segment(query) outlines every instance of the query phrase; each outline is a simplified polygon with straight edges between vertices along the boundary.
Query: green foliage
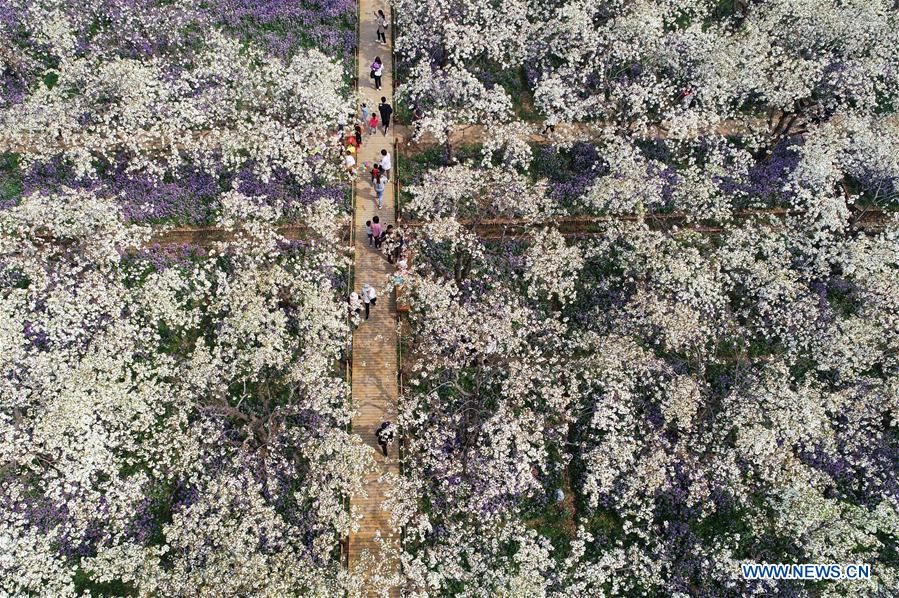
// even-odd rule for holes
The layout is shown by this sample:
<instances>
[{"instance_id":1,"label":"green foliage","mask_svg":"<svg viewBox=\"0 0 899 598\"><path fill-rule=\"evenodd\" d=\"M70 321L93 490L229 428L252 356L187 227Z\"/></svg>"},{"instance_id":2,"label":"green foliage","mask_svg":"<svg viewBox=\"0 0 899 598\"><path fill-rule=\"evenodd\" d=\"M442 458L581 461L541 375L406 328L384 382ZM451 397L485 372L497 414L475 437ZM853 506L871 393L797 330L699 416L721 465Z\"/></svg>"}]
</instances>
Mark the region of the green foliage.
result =
<instances>
[{"instance_id":1,"label":"green foliage","mask_svg":"<svg viewBox=\"0 0 899 598\"><path fill-rule=\"evenodd\" d=\"M49 90L53 89L58 81L59 77L58 73L52 72L48 72L42 77L42 81Z\"/></svg>"},{"instance_id":2,"label":"green foliage","mask_svg":"<svg viewBox=\"0 0 899 598\"><path fill-rule=\"evenodd\" d=\"M90 574L79 568L77 568L74 578L75 590L77 594L87 593L91 596L98 597L138 596L138 592L135 587L119 580L108 582L98 582L91 579Z\"/></svg>"},{"instance_id":3,"label":"green foliage","mask_svg":"<svg viewBox=\"0 0 899 598\"><path fill-rule=\"evenodd\" d=\"M4 202L18 200L21 196L23 187L22 182L22 174L19 165L20 162L18 154L8 152L0 154L0 202Z\"/></svg>"}]
</instances>

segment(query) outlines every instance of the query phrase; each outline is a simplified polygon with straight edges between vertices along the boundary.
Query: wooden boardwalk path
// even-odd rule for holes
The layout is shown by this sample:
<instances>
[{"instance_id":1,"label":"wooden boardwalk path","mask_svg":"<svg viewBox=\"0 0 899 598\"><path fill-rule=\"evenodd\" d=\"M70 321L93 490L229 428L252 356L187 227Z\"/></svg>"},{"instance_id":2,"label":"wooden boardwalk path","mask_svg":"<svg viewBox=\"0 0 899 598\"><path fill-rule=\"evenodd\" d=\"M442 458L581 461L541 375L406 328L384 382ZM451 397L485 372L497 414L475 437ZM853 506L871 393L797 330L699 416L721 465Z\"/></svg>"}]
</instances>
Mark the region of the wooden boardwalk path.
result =
<instances>
[{"instance_id":1,"label":"wooden boardwalk path","mask_svg":"<svg viewBox=\"0 0 899 598\"><path fill-rule=\"evenodd\" d=\"M361 324L353 335L352 398L356 414L352 421L353 429L376 453L377 471L366 478L365 487L367 497L352 498L351 508L363 516L358 531L350 534L348 548L349 566L352 571L368 550L379 564L385 564L377 537L395 543L399 541L399 532L390 525L388 513L381 509L386 487L378 478L385 473L398 473L397 441L389 447L387 459L382 455L375 438L375 430L384 421L395 422L398 390L397 337L397 313L394 293L382 292L393 269L382 252L369 247L364 223L377 213L383 227L395 223L395 209L393 177L384 193L382 209L378 209L376 196L368 174L362 171L356 182L355 231L355 290L361 295L362 285L367 283L378 289L378 299L369 319ZM372 111L376 111L382 95L393 105L392 55L389 45L376 42L376 24L374 12L378 9L384 10L390 20L389 6L373 0L359 0L359 57L358 61L359 95ZM357 155L358 165L371 164L380 159L380 151L387 148L395 165L393 127L383 136L383 127L373 135L367 135L367 126L363 144ZM382 90L376 92L369 66L377 55L383 60ZM395 570L396 564L387 563L389 569Z\"/></svg>"}]
</instances>

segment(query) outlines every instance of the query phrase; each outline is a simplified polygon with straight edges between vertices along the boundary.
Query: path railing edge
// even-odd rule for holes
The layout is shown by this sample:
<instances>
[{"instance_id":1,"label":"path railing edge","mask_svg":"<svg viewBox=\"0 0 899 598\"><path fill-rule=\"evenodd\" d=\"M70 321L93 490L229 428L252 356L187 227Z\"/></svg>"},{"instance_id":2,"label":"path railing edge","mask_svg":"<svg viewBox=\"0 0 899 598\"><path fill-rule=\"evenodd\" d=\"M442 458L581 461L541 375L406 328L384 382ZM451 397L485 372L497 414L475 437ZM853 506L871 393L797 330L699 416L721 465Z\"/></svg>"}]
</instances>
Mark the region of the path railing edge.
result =
<instances>
[{"instance_id":1,"label":"path railing edge","mask_svg":"<svg viewBox=\"0 0 899 598\"><path fill-rule=\"evenodd\" d=\"M356 190L355 181L350 181L350 210L348 244L348 248L354 250L347 253L353 258L349 260L346 293L348 345L345 375L348 407L353 408L352 391L353 386L352 373L353 351L353 316L349 308L349 297L354 288L355 264L355 240ZM356 1L355 47L353 65L353 98L355 109L352 121L355 122L359 109L359 63L360 29L361 16L360 11L360 2ZM350 541L350 530L348 530L343 545L342 560L344 568L349 569ZM344 508L348 515L351 515L351 496L344 496ZM352 418L345 424L345 430L348 434L352 434Z\"/></svg>"}]
</instances>

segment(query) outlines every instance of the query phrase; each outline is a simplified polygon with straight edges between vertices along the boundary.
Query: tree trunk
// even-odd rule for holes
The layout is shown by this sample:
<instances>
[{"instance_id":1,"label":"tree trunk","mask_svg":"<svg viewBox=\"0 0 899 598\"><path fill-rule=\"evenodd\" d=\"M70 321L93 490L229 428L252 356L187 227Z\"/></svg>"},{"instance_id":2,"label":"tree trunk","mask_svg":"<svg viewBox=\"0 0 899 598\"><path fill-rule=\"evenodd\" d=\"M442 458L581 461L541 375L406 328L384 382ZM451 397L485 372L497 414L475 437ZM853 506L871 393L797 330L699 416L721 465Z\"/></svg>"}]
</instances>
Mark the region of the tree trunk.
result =
<instances>
[{"instance_id":1,"label":"tree trunk","mask_svg":"<svg viewBox=\"0 0 899 598\"><path fill-rule=\"evenodd\" d=\"M447 165L454 165L456 162L456 157L455 155L451 137L452 132L452 128L448 127L445 132L446 134L446 139L444 145L446 157L446 161Z\"/></svg>"},{"instance_id":2,"label":"tree trunk","mask_svg":"<svg viewBox=\"0 0 899 598\"><path fill-rule=\"evenodd\" d=\"M471 267L472 257L464 251L460 251L456 253L454 264L454 280L459 287L467 278L470 272Z\"/></svg>"}]
</instances>

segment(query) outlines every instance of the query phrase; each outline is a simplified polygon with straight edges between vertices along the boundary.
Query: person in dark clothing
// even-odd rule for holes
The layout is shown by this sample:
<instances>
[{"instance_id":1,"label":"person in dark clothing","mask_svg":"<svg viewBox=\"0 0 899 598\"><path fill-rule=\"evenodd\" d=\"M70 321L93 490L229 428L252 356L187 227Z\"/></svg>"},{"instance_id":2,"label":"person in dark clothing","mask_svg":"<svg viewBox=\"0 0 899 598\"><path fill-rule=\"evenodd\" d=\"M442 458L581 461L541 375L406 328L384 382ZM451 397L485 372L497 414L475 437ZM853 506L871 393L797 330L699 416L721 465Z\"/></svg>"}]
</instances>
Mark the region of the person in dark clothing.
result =
<instances>
[{"instance_id":1,"label":"person in dark clothing","mask_svg":"<svg viewBox=\"0 0 899 598\"><path fill-rule=\"evenodd\" d=\"M385 137L388 131L393 110L391 106L386 102L386 97L382 96L381 98L381 102L378 107L384 129Z\"/></svg>"},{"instance_id":2,"label":"person in dark clothing","mask_svg":"<svg viewBox=\"0 0 899 598\"><path fill-rule=\"evenodd\" d=\"M356 143L356 148L361 147L362 143L363 136L363 132L362 127L358 124L354 124L354 136Z\"/></svg>"},{"instance_id":3,"label":"person in dark clothing","mask_svg":"<svg viewBox=\"0 0 899 598\"><path fill-rule=\"evenodd\" d=\"M394 437L393 425L389 422L384 421L378 428L375 433L378 443L382 450L384 456L388 456L387 447L393 441Z\"/></svg>"}]
</instances>

